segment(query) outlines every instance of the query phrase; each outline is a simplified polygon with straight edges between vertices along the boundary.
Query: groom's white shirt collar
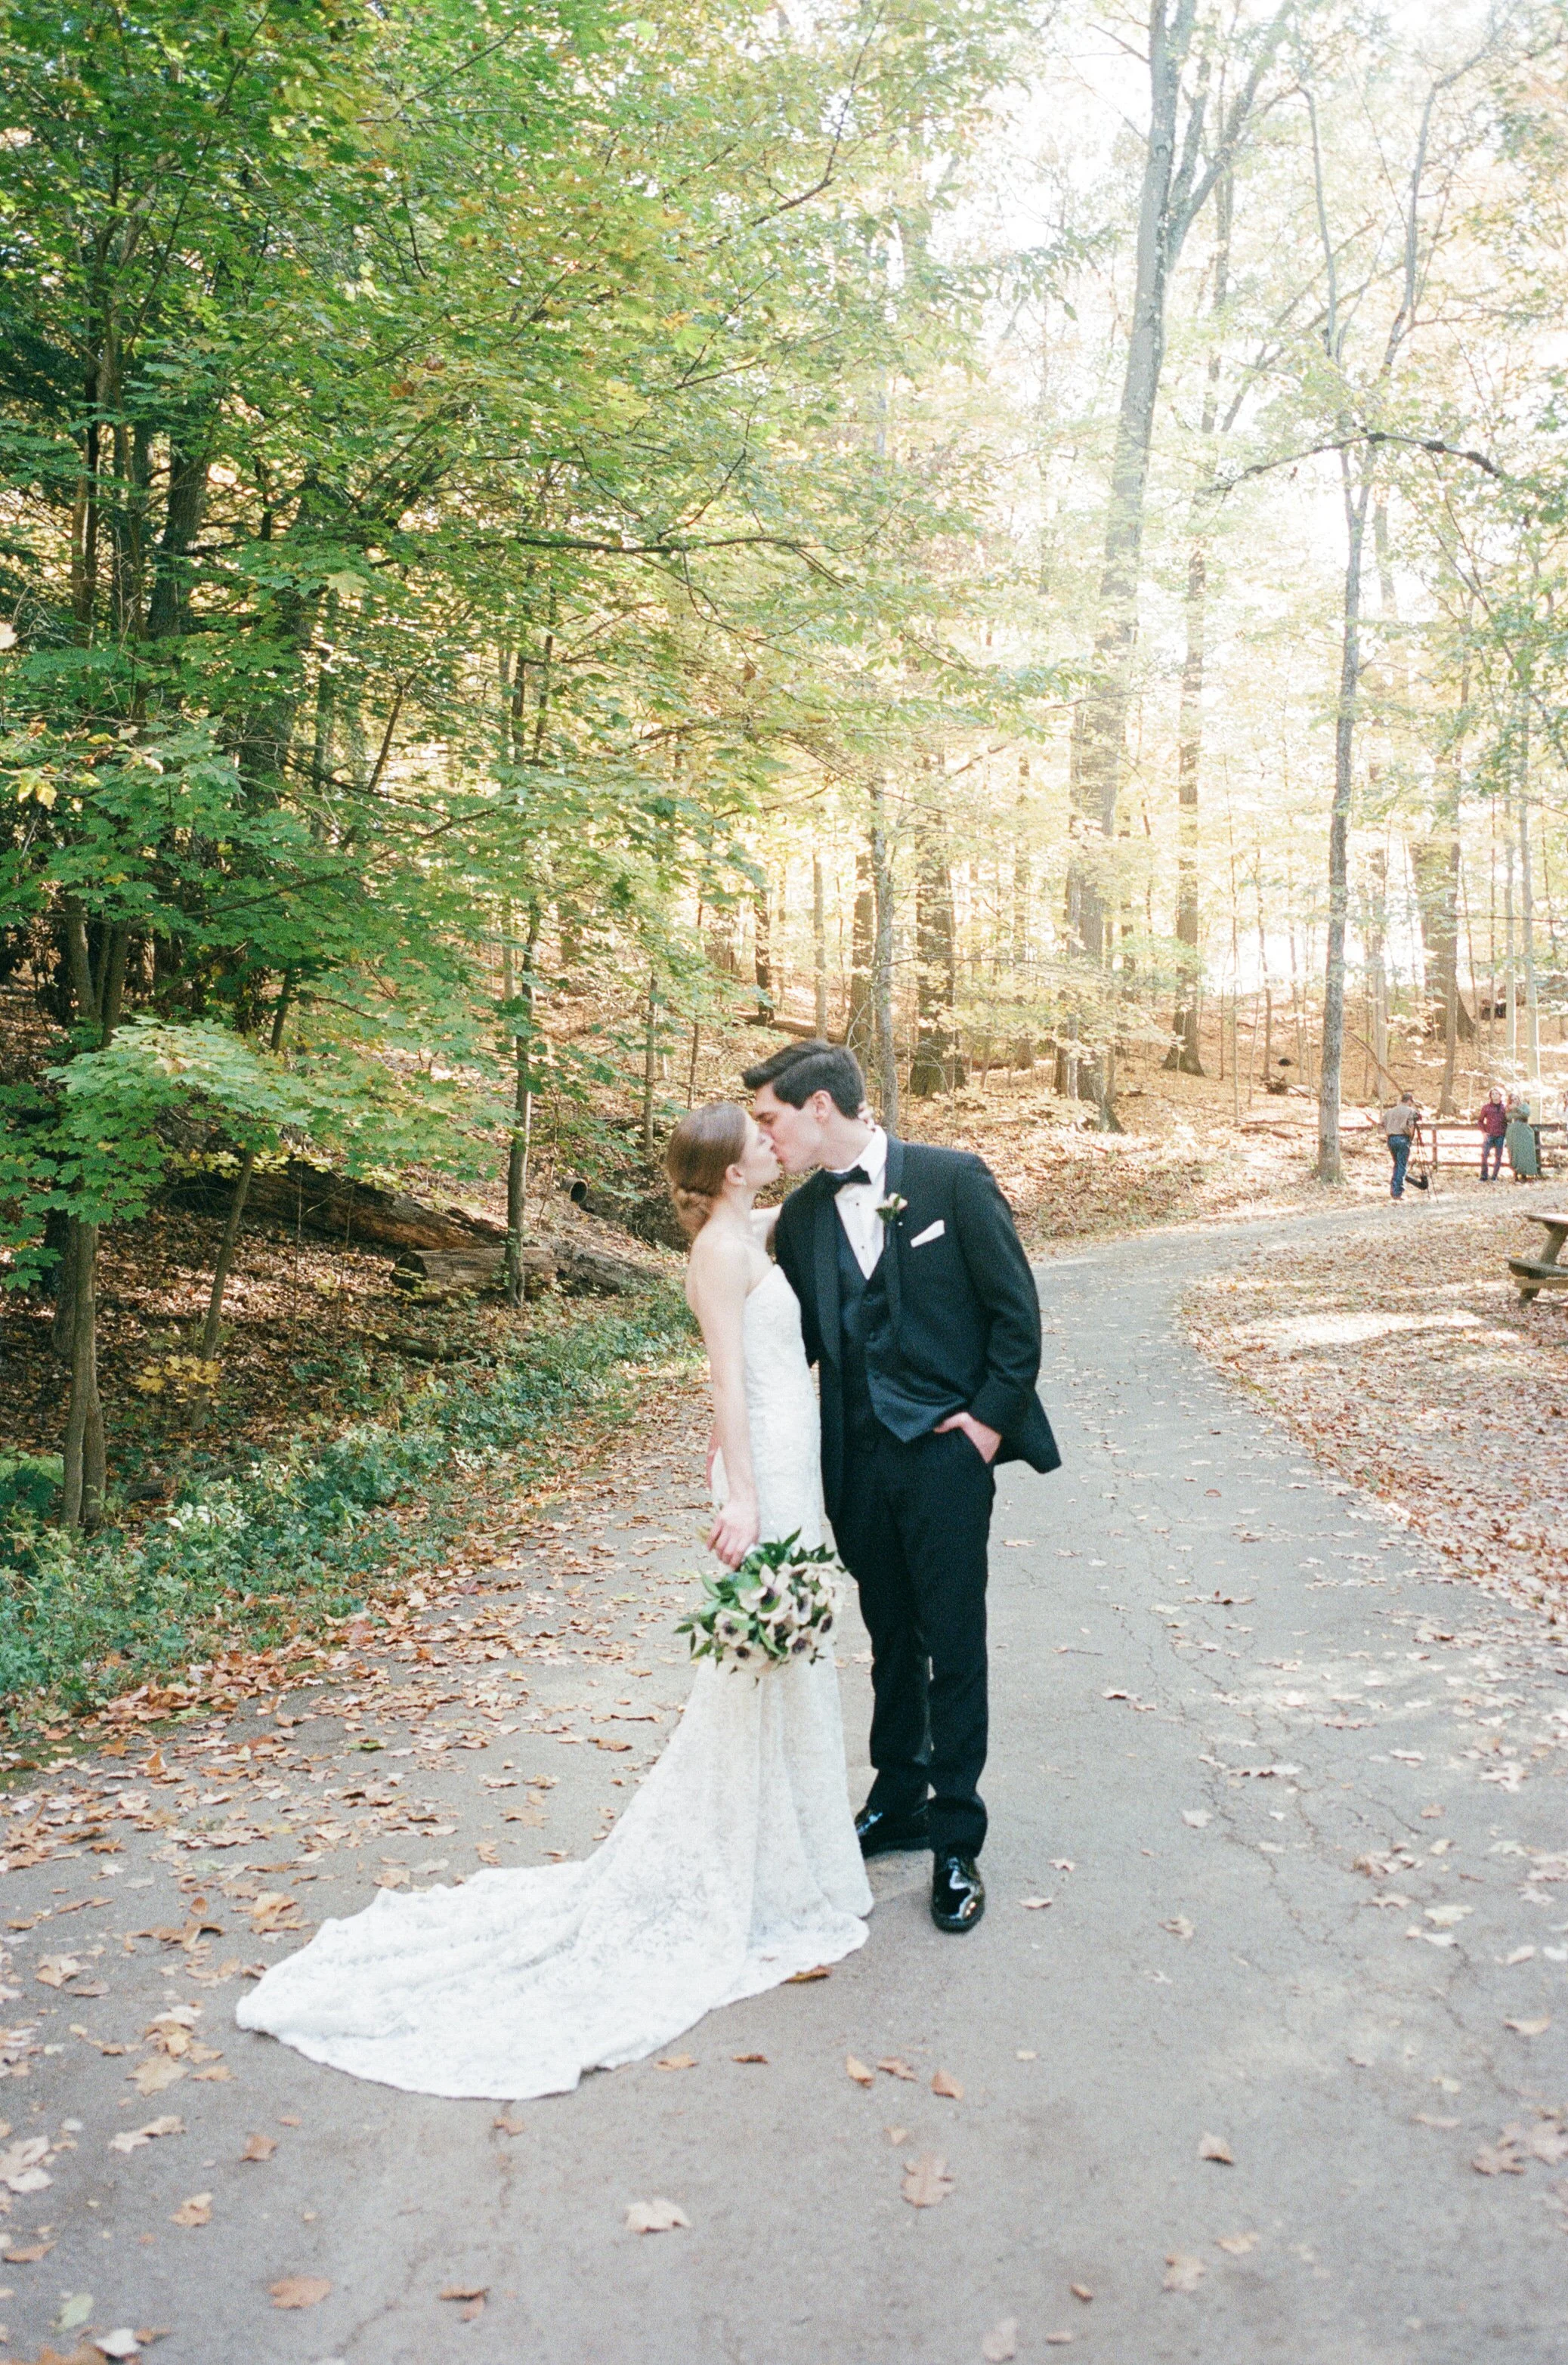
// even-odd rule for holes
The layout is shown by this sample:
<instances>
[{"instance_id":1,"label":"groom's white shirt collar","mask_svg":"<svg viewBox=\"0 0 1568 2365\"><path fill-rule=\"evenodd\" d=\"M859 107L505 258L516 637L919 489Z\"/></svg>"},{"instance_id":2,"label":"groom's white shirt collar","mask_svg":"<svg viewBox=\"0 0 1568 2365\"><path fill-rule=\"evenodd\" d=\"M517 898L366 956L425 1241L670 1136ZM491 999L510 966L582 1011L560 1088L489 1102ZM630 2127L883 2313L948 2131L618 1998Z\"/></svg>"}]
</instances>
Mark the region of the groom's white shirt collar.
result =
<instances>
[{"instance_id":1,"label":"groom's white shirt collar","mask_svg":"<svg viewBox=\"0 0 1568 2365\"><path fill-rule=\"evenodd\" d=\"M879 1261L884 1242L884 1227L876 1209L885 1192L888 1143L887 1132L879 1126L874 1126L863 1150L844 1168L829 1171L829 1177L860 1168L870 1178L867 1183L854 1183L836 1192L835 1205L849 1244L864 1275L868 1279Z\"/></svg>"}]
</instances>

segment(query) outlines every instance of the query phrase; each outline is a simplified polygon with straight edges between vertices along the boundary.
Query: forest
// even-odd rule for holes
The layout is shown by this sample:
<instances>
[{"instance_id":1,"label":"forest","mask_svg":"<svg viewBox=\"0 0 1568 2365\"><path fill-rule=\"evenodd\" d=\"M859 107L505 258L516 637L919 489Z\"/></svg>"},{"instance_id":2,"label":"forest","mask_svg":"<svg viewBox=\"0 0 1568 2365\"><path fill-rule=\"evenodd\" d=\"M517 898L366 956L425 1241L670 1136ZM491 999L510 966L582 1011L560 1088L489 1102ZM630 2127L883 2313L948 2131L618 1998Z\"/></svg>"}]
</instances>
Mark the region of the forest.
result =
<instances>
[{"instance_id":1,"label":"forest","mask_svg":"<svg viewBox=\"0 0 1568 2365\"><path fill-rule=\"evenodd\" d=\"M0 1444L12 1595L0 1687L91 1697L228 1631L237 1601L284 1634L313 1586L340 1612L407 1541L406 1496L565 1416L612 1419L685 1341L657 1205L663 1137L788 1034L848 1040L886 1122L918 1136L1056 1145L1047 1199L1105 1182L1104 1221L1142 1221L1122 1148L1176 1125L1176 1211L1198 1122L1240 1123L1266 1097L1304 1103L1299 1173L1340 1182L1348 1117L1419 1080L1431 1108L1464 1114L1498 1081L1560 1119L1568 1002L1568 806L1564 801L1564 16L1554 4L1382 12L1342 0L772 0L618 7L611 0L14 0L0 26L0 1210L13 1434ZM263 1430L241 1350L283 1291L293 1407ZM354 1310L401 1226L424 1276L395 1336Z\"/></svg>"}]
</instances>

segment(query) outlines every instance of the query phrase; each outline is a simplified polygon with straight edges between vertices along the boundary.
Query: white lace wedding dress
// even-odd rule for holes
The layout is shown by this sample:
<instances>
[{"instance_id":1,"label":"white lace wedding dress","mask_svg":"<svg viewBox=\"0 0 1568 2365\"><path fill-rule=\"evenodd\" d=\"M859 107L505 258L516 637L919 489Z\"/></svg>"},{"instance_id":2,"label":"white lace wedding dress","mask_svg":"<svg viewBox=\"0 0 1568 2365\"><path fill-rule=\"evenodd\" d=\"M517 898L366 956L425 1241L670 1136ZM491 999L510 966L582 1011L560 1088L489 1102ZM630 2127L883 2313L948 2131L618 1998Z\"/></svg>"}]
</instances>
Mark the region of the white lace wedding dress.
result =
<instances>
[{"instance_id":1,"label":"white lace wedding dress","mask_svg":"<svg viewBox=\"0 0 1568 2365\"><path fill-rule=\"evenodd\" d=\"M837 1670L826 1651L757 1676L701 1662L678 1730L610 1837L586 1861L545 1868L481 1871L458 1887L378 1897L353 1921L327 1921L308 1946L272 1967L236 2011L241 2026L272 2034L310 2058L405 2090L447 2096L521 2099L575 2089L584 2070L634 2061L666 2045L706 2013L859 1947L871 1900L848 1804ZM798 1304L781 1271L771 1266L745 1307L745 1388L764 1539L800 1532L809 1545L823 1540L816 1401L801 1344Z\"/></svg>"}]
</instances>

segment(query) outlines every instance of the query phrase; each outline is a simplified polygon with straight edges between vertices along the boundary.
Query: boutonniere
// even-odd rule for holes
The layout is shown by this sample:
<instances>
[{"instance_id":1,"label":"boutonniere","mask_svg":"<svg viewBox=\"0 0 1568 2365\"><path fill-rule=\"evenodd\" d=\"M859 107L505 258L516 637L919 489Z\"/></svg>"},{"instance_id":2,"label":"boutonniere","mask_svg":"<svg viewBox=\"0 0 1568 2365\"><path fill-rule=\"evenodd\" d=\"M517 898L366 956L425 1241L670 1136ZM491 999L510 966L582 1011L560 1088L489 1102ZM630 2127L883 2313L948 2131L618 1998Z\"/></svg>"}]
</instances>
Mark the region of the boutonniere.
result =
<instances>
[{"instance_id":1,"label":"boutonniere","mask_svg":"<svg viewBox=\"0 0 1568 2365\"><path fill-rule=\"evenodd\" d=\"M907 1209L908 1200L902 1195L895 1193L889 1194L877 1204L875 1212L885 1227L892 1223Z\"/></svg>"}]
</instances>

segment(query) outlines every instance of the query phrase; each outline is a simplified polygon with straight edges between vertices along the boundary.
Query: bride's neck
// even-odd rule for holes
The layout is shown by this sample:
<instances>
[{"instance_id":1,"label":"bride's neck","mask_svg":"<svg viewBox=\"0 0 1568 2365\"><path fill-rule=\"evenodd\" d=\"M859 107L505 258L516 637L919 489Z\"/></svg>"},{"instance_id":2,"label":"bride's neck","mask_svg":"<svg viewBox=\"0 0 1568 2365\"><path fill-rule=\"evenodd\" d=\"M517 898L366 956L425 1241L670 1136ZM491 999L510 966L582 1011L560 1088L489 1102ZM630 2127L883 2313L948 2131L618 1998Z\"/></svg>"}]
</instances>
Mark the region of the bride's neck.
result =
<instances>
[{"instance_id":1,"label":"bride's neck","mask_svg":"<svg viewBox=\"0 0 1568 2365\"><path fill-rule=\"evenodd\" d=\"M710 1223L726 1223L734 1227L749 1230L749 1221L756 1194L755 1190L727 1186L716 1196L709 1219Z\"/></svg>"}]
</instances>

